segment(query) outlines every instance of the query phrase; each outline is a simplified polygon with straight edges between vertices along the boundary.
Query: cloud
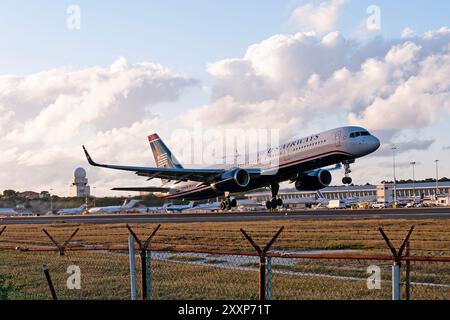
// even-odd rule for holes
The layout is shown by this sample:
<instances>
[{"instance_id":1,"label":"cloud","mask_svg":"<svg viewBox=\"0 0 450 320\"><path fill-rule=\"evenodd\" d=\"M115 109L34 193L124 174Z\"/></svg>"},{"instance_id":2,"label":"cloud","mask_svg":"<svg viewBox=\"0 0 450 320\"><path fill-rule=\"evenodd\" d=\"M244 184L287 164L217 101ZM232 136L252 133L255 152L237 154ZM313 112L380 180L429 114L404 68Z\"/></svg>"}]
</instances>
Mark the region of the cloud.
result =
<instances>
[{"instance_id":1,"label":"cloud","mask_svg":"<svg viewBox=\"0 0 450 320\"><path fill-rule=\"evenodd\" d=\"M186 90L200 86L197 80L176 73L157 64L147 63L130 64L122 57L108 67L95 67L78 70L59 68L25 76L0 75L0 145L2 149L1 166L9 169L0 171L0 187L66 190L74 167L86 164L80 145L87 144L96 159L100 161L146 164L153 164L153 159L144 136L158 130L171 147L178 142L172 139L168 128L189 127L196 121L209 128L224 129L229 127L280 129L282 138L297 134L311 134L313 130L348 124L364 126L381 137L384 145L376 155L382 157L391 155L389 145L395 142L401 152L416 150L426 150L436 141L429 139L402 139L402 133L427 128L440 121L450 110L450 29L442 28L425 34L390 40L377 37L364 41L345 37L339 33L299 32L295 34L278 34L249 46L243 57L232 57L208 64L207 69L213 80L210 103L191 108L168 123L152 112L151 106L178 100ZM89 178L106 191L109 187L147 183L129 174L104 170L89 170Z\"/></svg>"},{"instance_id":2,"label":"cloud","mask_svg":"<svg viewBox=\"0 0 450 320\"><path fill-rule=\"evenodd\" d=\"M290 24L295 27L297 31L313 31L320 34L328 32L334 29L342 13L342 7L349 1L345 0L332 0L328 2L323 2L316 6L310 3L297 7L293 12L290 19Z\"/></svg>"},{"instance_id":3,"label":"cloud","mask_svg":"<svg viewBox=\"0 0 450 320\"><path fill-rule=\"evenodd\" d=\"M390 143L404 130L426 128L441 120L442 113L450 113L450 32L443 28L436 31L431 31L421 36L413 36L406 39L383 40L380 36L366 41L345 38L336 31L320 36L315 33L301 32L292 35L280 34L249 46L244 56L240 58L230 58L208 64L208 70L213 78L212 100L210 104L193 109L183 116L186 123L195 119L221 127L243 125L257 128L261 126L279 128L287 132L281 136L302 132L309 134L305 129L310 124L332 119L339 125L350 124L363 126L384 137L383 143Z\"/></svg>"},{"instance_id":4,"label":"cloud","mask_svg":"<svg viewBox=\"0 0 450 320\"><path fill-rule=\"evenodd\" d=\"M406 153L410 151L425 151L429 149L436 141L435 139L430 139L424 140L416 139L414 140L387 144L383 144L378 151L374 153L374 156L381 157L388 156L392 156L393 152L392 147L396 147L396 154Z\"/></svg>"},{"instance_id":5,"label":"cloud","mask_svg":"<svg viewBox=\"0 0 450 320\"><path fill-rule=\"evenodd\" d=\"M24 76L4 75L0 77L0 144L2 151L1 166L9 169L0 171L1 187L15 187L23 190L32 187L48 190L52 187L65 193L74 167L81 164L85 166L81 145L86 144L95 148L97 154L105 161L140 160L151 163L151 153L142 156L142 147L146 147L145 136L159 129L165 131L158 116L151 113L151 107L159 103L177 101L186 90L200 85L197 80L180 75L158 64L146 63L129 64L125 58L120 58L109 67L95 67L78 70L60 68ZM96 179L98 183L104 182L109 175L101 173Z\"/></svg>"},{"instance_id":6,"label":"cloud","mask_svg":"<svg viewBox=\"0 0 450 320\"><path fill-rule=\"evenodd\" d=\"M412 166L410 161L396 161L395 166L396 164L396 169L404 169L411 168ZM378 166L384 168L392 168L393 166L393 162L391 161L384 161L378 163ZM420 162L416 162L416 166L420 166L421 164Z\"/></svg>"},{"instance_id":7,"label":"cloud","mask_svg":"<svg viewBox=\"0 0 450 320\"><path fill-rule=\"evenodd\" d=\"M414 37L415 33L414 34L414 30L409 27L407 27L402 31L401 36L401 38L405 39Z\"/></svg>"}]
</instances>

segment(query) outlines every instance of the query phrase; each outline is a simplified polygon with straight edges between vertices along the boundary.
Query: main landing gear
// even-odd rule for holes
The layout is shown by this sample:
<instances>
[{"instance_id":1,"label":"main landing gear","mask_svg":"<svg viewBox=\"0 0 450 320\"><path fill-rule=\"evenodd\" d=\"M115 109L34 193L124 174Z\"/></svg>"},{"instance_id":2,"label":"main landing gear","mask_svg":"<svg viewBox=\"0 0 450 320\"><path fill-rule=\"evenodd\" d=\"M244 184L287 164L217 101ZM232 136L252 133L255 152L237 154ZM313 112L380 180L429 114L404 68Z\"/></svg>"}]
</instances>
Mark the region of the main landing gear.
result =
<instances>
[{"instance_id":1,"label":"main landing gear","mask_svg":"<svg viewBox=\"0 0 450 320\"><path fill-rule=\"evenodd\" d=\"M236 207L237 207L237 203L236 199L230 197L229 193L228 193L226 194L225 195L225 200L222 201L220 206L222 211L231 210Z\"/></svg>"},{"instance_id":2,"label":"main landing gear","mask_svg":"<svg viewBox=\"0 0 450 320\"><path fill-rule=\"evenodd\" d=\"M270 187L272 195L272 199L271 200L266 202L266 208L269 210L274 210L278 208L276 207L280 207L283 206L283 202L282 199L278 198L277 197L279 190L279 184L277 183L272 183Z\"/></svg>"},{"instance_id":3,"label":"main landing gear","mask_svg":"<svg viewBox=\"0 0 450 320\"><path fill-rule=\"evenodd\" d=\"M354 161L347 161L343 162L344 167L345 171L345 175L343 179L342 178L342 183L348 185L352 184L352 178L349 176L351 172L352 172L350 168L350 164L354 163L356 161L352 160Z\"/></svg>"}]
</instances>

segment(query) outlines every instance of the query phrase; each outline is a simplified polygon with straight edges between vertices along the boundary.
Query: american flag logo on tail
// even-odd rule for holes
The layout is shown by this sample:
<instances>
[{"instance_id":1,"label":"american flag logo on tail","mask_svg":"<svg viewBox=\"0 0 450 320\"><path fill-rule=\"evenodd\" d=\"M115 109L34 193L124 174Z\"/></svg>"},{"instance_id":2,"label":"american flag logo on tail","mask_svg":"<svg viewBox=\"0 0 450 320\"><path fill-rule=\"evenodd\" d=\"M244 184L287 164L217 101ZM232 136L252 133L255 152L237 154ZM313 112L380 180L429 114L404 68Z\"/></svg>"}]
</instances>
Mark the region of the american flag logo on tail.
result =
<instances>
[{"instance_id":1,"label":"american flag logo on tail","mask_svg":"<svg viewBox=\"0 0 450 320\"><path fill-rule=\"evenodd\" d=\"M157 160L157 166L161 168L165 168L169 167L169 162L167 153L162 154L158 155Z\"/></svg>"}]
</instances>

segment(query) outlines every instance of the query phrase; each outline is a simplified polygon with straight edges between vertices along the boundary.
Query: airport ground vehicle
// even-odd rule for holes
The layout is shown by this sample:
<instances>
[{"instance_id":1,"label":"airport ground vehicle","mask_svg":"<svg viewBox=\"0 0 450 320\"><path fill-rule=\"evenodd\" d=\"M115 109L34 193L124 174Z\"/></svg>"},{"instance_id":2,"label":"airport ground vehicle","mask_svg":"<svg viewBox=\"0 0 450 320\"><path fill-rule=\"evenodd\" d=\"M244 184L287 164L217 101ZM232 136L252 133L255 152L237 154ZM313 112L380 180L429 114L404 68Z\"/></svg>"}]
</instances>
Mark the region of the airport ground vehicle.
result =
<instances>
[{"instance_id":1,"label":"airport ground vehicle","mask_svg":"<svg viewBox=\"0 0 450 320\"><path fill-rule=\"evenodd\" d=\"M327 207L330 209L346 209L347 207L346 203L340 200L330 200L328 203Z\"/></svg>"},{"instance_id":2,"label":"airport ground vehicle","mask_svg":"<svg viewBox=\"0 0 450 320\"><path fill-rule=\"evenodd\" d=\"M372 204L371 203L370 208L375 209L383 209L388 208L389 204L386 202L377 202Z\"/></svg>"}]
</instances>

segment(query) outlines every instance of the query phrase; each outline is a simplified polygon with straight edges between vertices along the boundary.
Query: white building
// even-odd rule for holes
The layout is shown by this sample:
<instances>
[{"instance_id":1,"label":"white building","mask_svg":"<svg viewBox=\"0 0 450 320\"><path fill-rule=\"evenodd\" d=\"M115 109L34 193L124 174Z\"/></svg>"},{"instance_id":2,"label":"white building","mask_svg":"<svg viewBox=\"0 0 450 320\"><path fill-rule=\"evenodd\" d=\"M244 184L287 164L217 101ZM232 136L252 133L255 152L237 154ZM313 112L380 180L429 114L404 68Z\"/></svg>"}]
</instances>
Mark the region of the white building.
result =
<instances>
[{"instance_id":1,"label":"white building","mask_svg":"<svg viewBox=\"0 0 450 320\"><path fill-rule=\"evenodd\" d=\"M394 198L394 190L392 185L385 184L381 184L376 187L376 192L377 202L381 203L388 202L388 203L393 202Z\"/></svg>"},{"instance_id":2,"label":"white building","mask_svg":"<svg viewBox=\"0 0 450 320\"><path fill-rule=\"evenodd\" d=\"M74 180L70 187L69 196L72 197L89 197L90 195L90 187L88 184L88 180L86 177L87 175L85 169L81 168L77 168L74 172Z\"/></svg>"},{"instance_id":3,"label":"white building","mask_svg":"<svg viewBox=\"0 0 450 320\"><path fill-rule=\"evenodd\" d=\"M446 194L448 195L438 195L437 198L437 205L440 206L450 206L450 194Z\"/></svg>"},{"instance_id":4,"label":"white building","mask_svg":"<svg viewBox=\"0 0 450 320\"><path fill-rule=\"evenodd\" d=\"M392 202L394 197L394 188L393 184L381 184L379 185L348 186L328 187L322 190L323 197L330 200L342 200L352 198L358 198L362 201ZM424 183L418 182L414 184L409 183L403 184L397 183L396 188L397 197L398 201L415 198L420 199L430 199L435 198L436 194L441 195L448 195L450 192L450 182L439 182L437 189L435 182ZM289 199L316 198L316 192L301 192L294 189L285 189L279 191L279 197L284 200ZM272 197L270 191L257 191L257 192L246 194L247 198L252 199L260 203L267 201Z\"/></svg>"}]
</instances>

